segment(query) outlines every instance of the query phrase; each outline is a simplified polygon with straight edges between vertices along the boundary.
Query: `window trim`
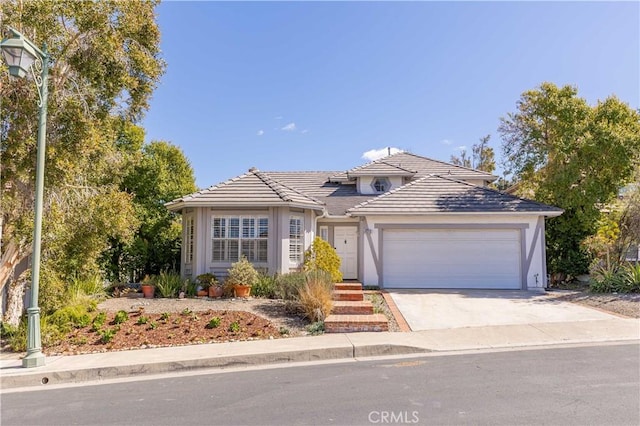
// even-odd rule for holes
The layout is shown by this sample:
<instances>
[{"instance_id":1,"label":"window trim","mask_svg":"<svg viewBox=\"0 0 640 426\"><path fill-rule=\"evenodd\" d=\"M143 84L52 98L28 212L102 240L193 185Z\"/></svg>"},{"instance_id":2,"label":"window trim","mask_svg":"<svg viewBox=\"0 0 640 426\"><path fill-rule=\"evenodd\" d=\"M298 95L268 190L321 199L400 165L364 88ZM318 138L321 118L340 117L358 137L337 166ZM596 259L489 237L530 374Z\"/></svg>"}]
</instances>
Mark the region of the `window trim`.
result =
<instances>
[{"instance_id":1,"label":"window trim","mask_svg":"<svg viewBox=\"0 0 640 426\"><path fill-rule=\"evenodd\" d=\"M242 242L253 242L254 258L247 257L251 263L259 265L268 265L269 259L269 245L270 221L268 216L260 214L246 215L232 215L234 214L221 215L211 214L211 252L209 258L210 264L228 264L238 261L234 258L231 258L229 251L230 247L228 243L222 247L222 255L223 259L214 259L215 252L215 241L236 242L237 248L237 259L240 259L244 252L243 247L247 247ZM222 226L224 235L216 237L215 233L216 219L223 219L224 223ZM259 243L262 241L266 242L266 247L262 250ZM264 258L260 258L260 253L264 253ZM232 233L231 220L234 222ZM251 227L247 228L247 223L251 223Z\"/></svg>"},{"instance_id":2,"label":"window trim","mask_svg":"<svg viewBox=\"0 0 640 426\"><path fill-rule=\"evenodd\" d=\"M371 187L375 193L381 194L387 192L391 189L391 183L388 177L374 177L374 178L371 182ZM375 187L377 183L385 186L383 190L379 190Z\"/></svg>"},{"instance_id":3,"label":"window trim","mask_svg":"<svg viewBox=\"0 0 640 426\"><path fill-rule=\"evenodd\" d=\"M292 214L289 218L289 263L297 266L301 265L304 261L304 242L305 238L304 217L303 215L296 214ZM295 236L295 242L292 236L292 221L299 221L299 232L297 236ZM294 252L293 247L299 248ZM295 252L295 258L292 256Z\"/></svg>"},{"instance_id":4,"label":"window trim","mask_svg":"<svg viewBox=\"0 0 640 426\"><path fill-rule=\"evenodd\" d=\"M193 264L194 256L195 234L195 219L193 214L185 215L184 222L184 260L185 265L189 265Z\"/></svg>"}]
</instances>

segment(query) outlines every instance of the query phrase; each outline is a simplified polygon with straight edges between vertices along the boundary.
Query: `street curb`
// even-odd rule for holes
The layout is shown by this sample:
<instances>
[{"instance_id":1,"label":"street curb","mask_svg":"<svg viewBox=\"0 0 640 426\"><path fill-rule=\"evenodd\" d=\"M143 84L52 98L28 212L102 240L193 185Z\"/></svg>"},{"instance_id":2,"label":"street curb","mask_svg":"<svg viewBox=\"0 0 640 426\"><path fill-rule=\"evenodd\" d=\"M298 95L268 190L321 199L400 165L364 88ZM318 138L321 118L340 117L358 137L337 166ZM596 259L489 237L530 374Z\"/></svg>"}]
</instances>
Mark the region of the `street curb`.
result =
<instances>
[{"instance_id":1,"label":"street curb","mask_svg":"<svg viewBox=\"0 0 640 426\"><path fill-rule=\"evenodd\" d=\"M408 346L387 344L359 346L347 345L325 349L296 350L270 353L258 353L242 355L222 356L177 361L157 362L149 364L140 364L96 367L73 370L44 371L15 375L3 375L0 384L0 391L18 388L27 388L40 387L44 389L50 385L56 385L123 378L128 377L135 377L184 371L192 371L202 369L244 367L261 365L323 361L378 356L399 355L431 352L426 349Z\"/></svg>"}]
</instances>

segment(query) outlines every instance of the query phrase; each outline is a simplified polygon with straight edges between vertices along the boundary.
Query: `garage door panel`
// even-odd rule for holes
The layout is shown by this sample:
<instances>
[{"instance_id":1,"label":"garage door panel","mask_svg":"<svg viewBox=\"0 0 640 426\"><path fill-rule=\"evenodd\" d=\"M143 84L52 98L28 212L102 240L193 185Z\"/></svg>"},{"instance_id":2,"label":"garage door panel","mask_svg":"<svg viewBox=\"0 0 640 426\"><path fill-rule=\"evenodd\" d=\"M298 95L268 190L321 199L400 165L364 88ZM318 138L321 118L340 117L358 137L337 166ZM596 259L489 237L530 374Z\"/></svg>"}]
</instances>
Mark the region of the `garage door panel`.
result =
<instances>
[{"instance_id":1,"label":"garage door panel","mask_svg":"<svg viewBox=\"0 0 640 426\"><path fill-rule=\"evenodd\" d=\"M383 285L388 288L476 288L499 289L519 289L521 285L520 274L520 236L518 230L502 230L385 230L383 236Z\"/></svg>"}]
</instances>

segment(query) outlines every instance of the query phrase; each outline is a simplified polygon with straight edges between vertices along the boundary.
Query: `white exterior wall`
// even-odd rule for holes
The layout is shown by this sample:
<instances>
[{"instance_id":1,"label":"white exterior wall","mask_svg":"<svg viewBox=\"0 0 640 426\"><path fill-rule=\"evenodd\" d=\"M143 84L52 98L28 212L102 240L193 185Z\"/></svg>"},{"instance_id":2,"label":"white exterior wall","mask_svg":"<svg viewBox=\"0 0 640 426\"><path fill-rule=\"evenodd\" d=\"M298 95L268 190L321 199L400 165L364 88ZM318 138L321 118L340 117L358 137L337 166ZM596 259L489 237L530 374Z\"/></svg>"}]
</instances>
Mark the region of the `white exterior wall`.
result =
<instances>
[{"instance_id":1,"label":"white exterior wall","mask_svg":"<svg viewBox=\"0 0 640 426\"><path fill-rule=\"evenodd\" d=\"M524 215L477 214L477 215L440 215L407 217L403 216L368 216L363 222L363 231L360 236L362 249L361 260L363 264L362 271L362 281L364 285L373 286L379 285L378 267L382 268L381 250L379 245L381 229L375 226L382 224L414 225L427 224L451 224L453 229L458 224L486 226L493 224L507 225L512 224L516 227L524 224L524 244L521 243L521 273L525 274L528 259L530 258L530 264L525 277L527 290L540 290L546 287L546 264L544 248L544 217Z\"/></svg>"},{"instance_id":2,"label":"white exterior wall","mask_svg":"<svg viewBox=\"0 0 640 426\"><path fill-rule=\"evenodd\" d=\"M403 185L403 180L401 176L394 176L390 177L384 176L366 176L357 178L358 186L358 192L362 194L379 194L373 189L372 184L375 178L384 178L388 179L391 185L390 191Z\"/></svg>"}]
</instances>

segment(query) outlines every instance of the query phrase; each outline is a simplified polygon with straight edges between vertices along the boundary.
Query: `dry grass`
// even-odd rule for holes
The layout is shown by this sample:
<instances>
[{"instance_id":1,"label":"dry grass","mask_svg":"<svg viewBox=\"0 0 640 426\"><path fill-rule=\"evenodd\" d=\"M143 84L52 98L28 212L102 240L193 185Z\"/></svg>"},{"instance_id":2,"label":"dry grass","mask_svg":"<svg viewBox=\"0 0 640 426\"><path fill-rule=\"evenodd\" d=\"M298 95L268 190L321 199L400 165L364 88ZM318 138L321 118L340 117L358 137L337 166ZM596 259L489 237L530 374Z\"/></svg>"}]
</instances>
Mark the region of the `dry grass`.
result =
<instances>
[{"instance_id":1,"label":"dry grass","mask_svg":"<svg viewBox=\"0 0 640 426\"><path fill-rule=\"evenodd\" d=\"M334 287L332 283L325 280L310 278L304 286L299 291L299 302L306 317L312 322L323 321L331 312L333 305L332 295Z\"/></svg>"}]
</instances>

